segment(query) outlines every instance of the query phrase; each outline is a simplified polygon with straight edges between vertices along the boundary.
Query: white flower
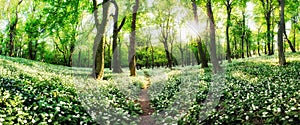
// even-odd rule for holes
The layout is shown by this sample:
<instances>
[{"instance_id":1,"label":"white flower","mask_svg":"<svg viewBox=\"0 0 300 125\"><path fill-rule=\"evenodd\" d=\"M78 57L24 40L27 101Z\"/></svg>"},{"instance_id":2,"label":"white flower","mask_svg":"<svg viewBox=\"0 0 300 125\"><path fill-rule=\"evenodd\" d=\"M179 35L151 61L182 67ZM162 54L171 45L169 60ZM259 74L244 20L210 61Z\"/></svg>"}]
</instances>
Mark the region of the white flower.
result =
<instances>
[{"instance_id":1,"label":"white flower","mask_svg":"<svg viewBox=\"0 0 300 125\"><path fill-rule=\"evenodd\" d=\"M271 110L271 106L269 104L266 109L269 110Z\"/></svg>"},{"instance_id":2,"label":"white flower","mask_svg":"<svg viewBox=\"0 0 300 125\"><path fill-rule=\"evenodd\" d=\"M248 120L249 120L249 116L246 116L245 119Z\"/></svg>"},{"instance_id":3,"label":"white flower","mask_svg":"<svg viewBox=\"0 0 300 125\"><path fill-rule=\"evenodd\" d=\"M55 107L56 111L60 111L60 107L56 107L56 109Z\"/></svg>"},{"instance_id":4,"label":"white flower","mask_svg":"<svg viewBox=\"0 0 300 125\"><path fill-rule=\"evenodd\" d=\"M225 119L228 119L228 116L226 114Z\"/></svg>"},{"instance_id":5,"label":"white flower","mask_svg":"<svg viewBox=\"0 0 300 125\"><path fill-rule=\"evenodd\" d=\"M31 119L33 120L30 122L35 123L36 122L35 119Z\"/></svg>"},{"instance_id":6,"label":"white flower","mask_svg":"<svg viewBox=\"0 0 300 125\"><path fill-rule=\"evenodd\" d=\"M269 113L267 112L263 112L262 114L264 115L261 117L267 117L265 116Z\"/></svg>"},{"instance_id":7,"label":"white flower","mask_svg":"<svg viewBox=\"0 0 300 125\"><path fill-rule=\"evenodd\" d=\"M281 112L281 108L278 107L277 110L277 112Z\"/></svg>"},{"instance_id":8,"label":"white flower","mask_svg":"<svg viewBox=\"0 0 300 125\"><path fill-rule=\"evenodd\" d=\"M297 109L293 106L292 108L291 106L291 110L295 110Z\"/></svg>"}]
</instances>

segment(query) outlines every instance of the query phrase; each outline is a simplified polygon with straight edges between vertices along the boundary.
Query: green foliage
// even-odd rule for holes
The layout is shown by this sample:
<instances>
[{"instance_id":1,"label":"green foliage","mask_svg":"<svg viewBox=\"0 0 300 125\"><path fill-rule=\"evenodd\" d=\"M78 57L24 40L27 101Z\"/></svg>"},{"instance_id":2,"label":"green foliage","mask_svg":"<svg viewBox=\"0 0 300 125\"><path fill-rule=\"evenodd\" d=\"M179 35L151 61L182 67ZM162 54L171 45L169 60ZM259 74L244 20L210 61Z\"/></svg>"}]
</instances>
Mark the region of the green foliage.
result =
<instances>
[{"instance_id":1,"label":"green foliage","mask_svg":"<svg viewBox=\"0 0 300 125\"><path fill-rule=\"evenodd\" d=\"M299 70L300 62L299 53L296 54L287 54L287 58L290 62L287 66L283 67L277 65L275 60L277 60L275 56L271 57L267 56L245 60L241 60L235 61L231 64L226 64L225 82L224 80L225 85L222 92L223 93L217 106L212 111L206 112L201 112L205 110L202 104L207 98L207 95L210 88L211 81L214 80L209 69L205 69L198 74L192 73L184 75L179 73L169 76L168 80L163 82L158 82L152 83L149 91L151 96L151 102L158 113L165 110L179 110L171 105L180 98L182 98L182 90L184 94L191 93L196 93L196 100L191 100L192 105L189 109L188 113L182 117L172 117L168 117L171 121L164 119L158 120L159 124L166 123L173 123L178 120L178 124L198 124L199 117L206 115L209 116L199 124L271 124L277 123L282 124L296 124L300 122L299 116L300 106L299 102L300 98L299 91L299 78L300 80ZM197 79L196 82L191 84L200 86L194 91L184 91L184 85L187 81L192 82L192 79ZM162 88L161 91L157 91L158 88ZM188 70L188 66L184 69Z\"/></svg>"},{"instance_id":2,"label":"green foliage","mask_svg":"<svg viewBox=\"0 0 300 125\"><path fill-rule=\"evenodd\" d=\"M2 107L0 110L0 123L7 124L97 124L88 113L86 108L82 104L88 97L81 95L77 95L78 91L86 91L75 87L74 84L73 69L61 66L56 66L18 58L13 58L0 56L0 106ZM133 100L129 100L115 85L111 84L110 85L99 88L94 91L92 91L98 94L101 101L108 102L109 105L115 108L119 108L123 114L127 114L136 115L141 113L141 108ZM86 70L80 69L78 75L86 72ZM103 110L103 113L111 114L109 110ZM84 77L75 77L78 79L84 79ZM109 117L115 117L114 115ZM105 121L107 120L101 119Z\"/></svg>"}]
</instances>

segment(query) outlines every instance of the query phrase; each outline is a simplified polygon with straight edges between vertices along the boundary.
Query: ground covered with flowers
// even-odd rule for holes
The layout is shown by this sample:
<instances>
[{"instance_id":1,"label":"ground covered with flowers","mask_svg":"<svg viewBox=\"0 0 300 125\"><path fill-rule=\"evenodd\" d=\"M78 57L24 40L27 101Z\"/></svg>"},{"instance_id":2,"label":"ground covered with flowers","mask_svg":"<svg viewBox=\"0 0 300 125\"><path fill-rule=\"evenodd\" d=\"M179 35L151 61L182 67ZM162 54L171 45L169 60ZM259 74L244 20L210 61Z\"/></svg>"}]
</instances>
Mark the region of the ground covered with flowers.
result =
<instances>
[{"instance_id":1,"label":"ground covered with flowers","mask_svg":"<svg viewBox=\"0 0 300 125\"><path fill-rule=\"evenodd\" d=\"M107 68L105 71L105 80L101 81L95 81L89 75L91 70L87 68L74 68L52 65L23 59L0 56L0 125L19 124L138 124L140 119L139 117L143 112L138 101L140 91L147 82L145 75L150 78L150 84L148 90L151 106L156 111L151 115L157 124L238 124L296 124L300 122L300 53L287 54L288 65L282 67L277 65L277 56L272 56L254 57L249 59L237 60L230 64L223 63L224 72L218 76L212 75L211 69L202 69L198 66L175 67L173 70L161 68L138 70L138 77L134 78L128 77L128 71L124 68L124 73L118 74L113 74Z\"/></svg>"}]
</instances>

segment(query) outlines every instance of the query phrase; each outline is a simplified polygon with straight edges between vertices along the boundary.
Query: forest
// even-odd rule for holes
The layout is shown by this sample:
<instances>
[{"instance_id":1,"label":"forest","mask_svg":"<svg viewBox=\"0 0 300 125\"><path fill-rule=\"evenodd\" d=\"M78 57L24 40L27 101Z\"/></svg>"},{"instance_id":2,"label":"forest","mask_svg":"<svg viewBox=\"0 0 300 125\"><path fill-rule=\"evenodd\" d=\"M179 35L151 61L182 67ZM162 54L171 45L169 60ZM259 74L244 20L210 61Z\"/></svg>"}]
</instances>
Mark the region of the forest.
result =
<instances>
[{"instance_id":1,"label":"forest","mask_svg":"<svg viewBox=\"0 0 300 125\"><path fill-rule=\"evenodd\" d=\"M156 125L165 124L194 125L211 124L278 124L295 125L300 123L300 0L294 0L155 0L0 0L0 76L0 125L37 124L41 125L54 124L82 124L86 125L95 124L105 125L110 124Z\"/></svg>"}]
</instances>

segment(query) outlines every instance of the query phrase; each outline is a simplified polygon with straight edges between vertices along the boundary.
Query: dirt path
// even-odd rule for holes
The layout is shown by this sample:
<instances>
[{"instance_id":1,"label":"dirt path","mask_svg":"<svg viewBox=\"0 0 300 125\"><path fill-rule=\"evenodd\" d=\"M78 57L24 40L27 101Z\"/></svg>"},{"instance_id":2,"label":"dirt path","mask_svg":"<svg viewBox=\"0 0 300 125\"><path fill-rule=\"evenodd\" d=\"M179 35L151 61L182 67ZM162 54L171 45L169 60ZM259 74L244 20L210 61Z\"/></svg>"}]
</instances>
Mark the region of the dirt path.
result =
<instances>
[{"instance_id":1,"label":"dirt path","mask_svg":"<svg viewBox=\"0 0 300 125\"><path fill-rule=\"evenodd\" d=\"M143 112L144 113L140 115L141 120L139 124L142 125L152 125L154 124L154 120L151 118L151 114L155 111L154 110L150 105L150 101L148 93L148 88L151 82L149 76L150 75L145 75L147 79L147 83L146 87L142 88L141 92L139 96L139 102L141 106Z\"/></svg>"}]
</instances>

